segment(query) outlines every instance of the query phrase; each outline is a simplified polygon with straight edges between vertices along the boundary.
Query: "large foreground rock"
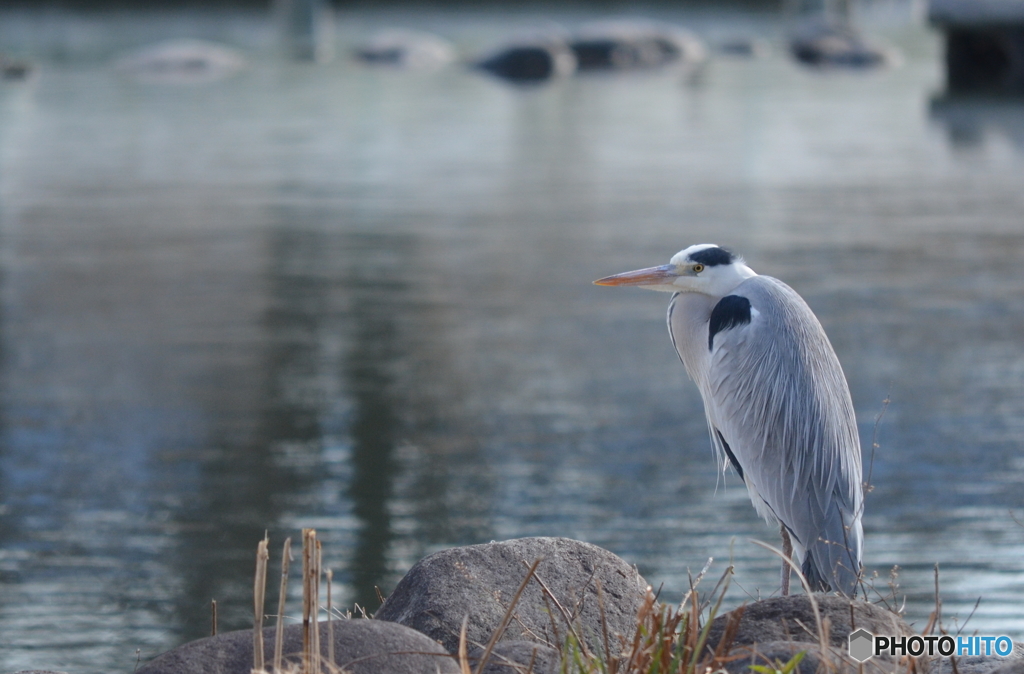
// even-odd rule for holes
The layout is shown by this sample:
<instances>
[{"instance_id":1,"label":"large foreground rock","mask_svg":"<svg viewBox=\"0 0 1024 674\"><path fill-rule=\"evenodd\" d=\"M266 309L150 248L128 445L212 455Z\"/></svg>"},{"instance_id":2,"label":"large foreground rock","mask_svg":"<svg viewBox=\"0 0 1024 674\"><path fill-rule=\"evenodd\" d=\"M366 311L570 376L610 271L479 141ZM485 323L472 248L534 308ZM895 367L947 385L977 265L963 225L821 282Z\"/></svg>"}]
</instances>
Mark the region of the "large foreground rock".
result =
<instances>
[{"instance_id":1,"label":"large foreground rock","mask_svg":"<svg viewBox=\"0 0 1024 674\"><path fill-rule=\"evenodd\" d=\"M800 651L807 651L798 668L799 674L814 674L823 661L828 663L827 669L834 674L889 674L896 671L908 671L907 659L876 655L861 665L848 656L848 638L852 631L862 628L873 634L895 636L912 636L917 633L895 613L873 604L834 595L816 594L820 618L829 624L828 647L823 653L818 637L815 618L809 598L805 595L772 598L752 603L716 618L710 629L707 643L710 650L717 647L731 618L742 614L732 644L731 654L739 657L724 664L724 668L733 674L750 674L749 665L769 665L775 662L786 663ZM957 674L1024 674L1024 646L1015 643L1012 655L1008 658L975 656L957 657ZM954 674L950 658L926 655L917 658L917 671L929 674Z\"/></svg>"},{"instance_id":2,"label":"large foreground rock","mask_svg":"<svg viewBox=\"0 0 1024 674\"><path fill-rule=\"evenodd\" d=\"M961 656L956 658L957 667L956 674L1024 674L1024 644L1015 641L1012 653L1008 657L990 656ZM937 658L932 661L928 674L954 674L952 665L949 658Z\"/></svg>"},{"instance_id":3,"label":"large foreground rock","mask_svg":"<svg viewBox=\"0 0 1024 674\"><path fill-rule=\"evenodd\" d=\"M765 599L746 605L734 641L734 645L764 644L770 642L794 642L818 644L819 639L816 628L816 620L809 597L803 594ZM821 619L830 622L829 645L846 649L850 633L860 628L879 635L911 636L916 633L897 615L876 605L835 595L815 594ZM718 645L732 612L715 617L710 630L707 643L713 647Z\"/></svg>"},{"instance_id":4,"label":"large foreground rock","mask_svg":"<svg viewBox=\"0 0 1024 674\"><path fill-rule=\"evenodd\" d=\"M567 635L569 622L593 653L603 653L602 608L606 627L613 650L620 642L619 637L630 639L636 629L636 616L648 585L635 569L609 551L590 544L564 538L527 538L444 550L427 557L414 565L374 616L377 620L398 622L421 632L438 641L451 653L457 652L462 621L468 616L467 635L470 646L485 644L499 627L515 593L535 559L542 559L535 578L530 581L514 610L514 616L501 639L505 641L528 641L559 647ZM599 602L598 582L603 596Z\"/></svg>"},{"instance_id":5,"label":"large foreground rock","mask_svg":"<svg viewBox=\"0 0 1024 674\"><path fill-rule=\"evenodd\" d=\"M351 674L458 674L459 666L436 642L413 630L397 624L363 619L332 621L336 664ZM187 643L163 654L137 670L136 674L250 674L253 666L253 630L244 630L225 633ZM293 663L302 649L302 625L285 626L284 652ZM265 628L264 633L264 653L268 667L272 662L276 628ZM328 652L328 624L323 621L320 625L321 651L325 659Z\"/></svg>"},{"instance_id":6,"label":"large foreground rock","mask_svg":"<svg viewBox=\"0 0 1024 674\"><path fill-rule=\"evenodd\" d=\"M776 670L780 663L784 665L800 652L805 654L798 665L795 674L819 674L824 671L833 674L860 674L857 663L848 657L841 648L829 648L823 657L820 647L800 642L775 641L735 647L730 655L734 658L723 664L723 669L732 674L751 674L750 665L768 666ZM895 667L894 663L886 661L881 669L875 666L877 662L873 659L865 663L864 674L889 674L906 671L906 667Z\"/></svg>"},{"instance_id":7,"label":"large foreground rock","mask_svg":"<svg viewBox=\"0 0 1024 674\"><path fill-rule=\"evenodd\" d=\"M848 640L851 632L862 627L873 634L910 636L915 633L898 615L876 605L835 595L815 594L822 625L828 623L827 648L822 651L817 628L817 620L808 595L795 595L767 599L752 603L716 618L709 631L707 645L713 649L718 646L731 619L742 614L732 642L731 653L740 657L725 664L725 669L734 674L750 674L749 665L769 665L775 662L786 663L801 650L807 652L798 667L799 674L814 674L823 662L828 663L827 669L835 674L858 674L860 664L848 657ZM907 666L899 667L892 657L875 657L864 663L864 674L904 670Z\"/></svg>"},{"instance_id":8,"label":"large foreground rock","mask_svg":"<svg viewBox=\"0 0 1024 674\"><path fill-rule=\"evenodd\" d=\"M990 670L990 674L1024 674L1024 655L1006 660L1001 663L996 665L995 668ZM1015 642L1014 653L1016 655L1020 653L1024 654L1024 644Z\"/></svg>"},{"instance_id":9,"label":"large foreground rock","mask_svg":"<svg viewBox=\"0 0 1024 674\"><path fill-rule=\"evenodd\" d=\"M833 674L882 674L905 673L911 671L907 658L896 658L889 656L874 656L862 664L850 659L846 647L829 647L824 658L819 646L805 642L791 641L773 641L734 647L732 655L740 657L724 664L723 668L732 674L752 674L749 665L774 665L787 662L800 651L807 653L797 667L796 674L819 674L824 671ZM1024 660L1017 655L1021 645L1015 644L1014 655L1008 658L975 656L956 657L957 674L1024 674ZM917 659L916 671L926 674L954 674L950 658L923 656ZM824 663L825 669L818 669Z\"/></svg>"}]
</instances>

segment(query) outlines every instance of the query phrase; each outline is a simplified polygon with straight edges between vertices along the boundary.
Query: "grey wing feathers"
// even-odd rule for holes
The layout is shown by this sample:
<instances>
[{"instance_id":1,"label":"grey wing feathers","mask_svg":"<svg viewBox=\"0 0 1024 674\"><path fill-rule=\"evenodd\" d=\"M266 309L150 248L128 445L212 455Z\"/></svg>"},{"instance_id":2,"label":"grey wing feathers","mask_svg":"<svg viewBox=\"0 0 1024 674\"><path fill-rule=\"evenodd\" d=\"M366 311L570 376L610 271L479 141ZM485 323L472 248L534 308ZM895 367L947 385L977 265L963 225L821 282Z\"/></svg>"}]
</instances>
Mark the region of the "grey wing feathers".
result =
<instances>
[{"instance_id":1,"label":"grey wing feathers","mask_svg":"<svg viewBox=\"0 0 1024 674\"><path fill-rule=\"evenodd\" d=\"M733 292L750 300L752 321L717 334L711 351L704 394L710 424L721 433L740 465L759 512L764 516L781 520L793 534L799 549L804 548L806 573L852 596L860 569L862 488L860 448L855 416L846 381L839 363L820 324L802 298L782 282L767 276L752 276Z\"/></svg>"}]
</instances>

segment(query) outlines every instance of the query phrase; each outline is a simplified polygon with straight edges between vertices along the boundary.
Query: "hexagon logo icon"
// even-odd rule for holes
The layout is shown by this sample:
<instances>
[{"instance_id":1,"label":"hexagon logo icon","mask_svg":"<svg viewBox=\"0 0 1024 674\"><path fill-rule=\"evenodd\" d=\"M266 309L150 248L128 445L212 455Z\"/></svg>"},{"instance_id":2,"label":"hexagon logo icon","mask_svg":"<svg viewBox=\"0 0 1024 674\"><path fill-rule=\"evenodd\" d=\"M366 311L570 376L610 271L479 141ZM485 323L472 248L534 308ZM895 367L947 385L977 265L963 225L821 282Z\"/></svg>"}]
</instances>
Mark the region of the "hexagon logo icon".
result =
<instances>
[{"instance_id":1,"label":"hexagon logo icon","mask_svg":"<svg viewBox=\"0 0 1024 674\"><path fill-rule=\"evenodd\" d=\"M863 628L860 628L849 635L849 653L850 657L859 662L863 663L873 656L873 645L874 639L872 634Z\"/></svg>"}]
</instances>

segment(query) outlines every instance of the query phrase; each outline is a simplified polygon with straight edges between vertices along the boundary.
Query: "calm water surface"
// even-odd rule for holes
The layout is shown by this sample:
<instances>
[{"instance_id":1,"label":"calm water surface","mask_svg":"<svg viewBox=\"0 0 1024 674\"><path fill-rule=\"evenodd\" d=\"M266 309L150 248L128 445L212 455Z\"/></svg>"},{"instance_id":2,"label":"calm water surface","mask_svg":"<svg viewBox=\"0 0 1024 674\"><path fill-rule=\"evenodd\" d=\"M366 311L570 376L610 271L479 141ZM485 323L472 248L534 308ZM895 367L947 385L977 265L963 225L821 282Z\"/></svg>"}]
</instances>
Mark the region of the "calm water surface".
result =
<instances>
[{"instance_id":1,"label":"calm water surface","mask_svg":"<svg viewBox=\"0 0 1024 674\"><path fill-rule=\"evenodd\" d=\"M933 605L933 566L939 564L945 623L987 633L1024 633L1024 106L945 99L938 39L922 25L891 15L872 29L904 51L903 67L876 73L818 73L799 69L780 51L758 60L716 60L701 75L586 76L542 87L520 89L455 67L430 74L367 70L343 60L321 66L283 65L271 55L269 27L258 17L63 17L50 15L8 19L2 35L38 56L40 70L30 83L1 85L0 97L0 671L37 667L82 672L130 671L136 662L208 632L209 600L219 601L222 630L247 626L255 545L267 529L275 548L302 527L317 527L346 605L378 606L374 586L387 593L416 559L442 547L529 535L567 535L605 546L632 562L671 599L711 555L718 575L732 559L737 571L730 604L777 591L777 563L750 539L776 544L776 532L758 520L736 476L717 476L697 391L677 362L664 328L665 295L590 286L595 277L662 262L690 243L713 241L740 250L756 270L783 278L805 296L826 327L849 377L866 451L877 441L865 518L865 563L884 596L895 564L908 619L922 626ZM109 59L151 39L182 35L215 38L247 50L249 69L215 86L165 87L139 84L112 71ZM369 29L402 23L441 32L470 53L551 18L570 28L594 16L527 14L343 14L341 48ZM663 13L712 40L744 33L777 40L782 27L773 17Z\"/></svg>"}]
</instances>

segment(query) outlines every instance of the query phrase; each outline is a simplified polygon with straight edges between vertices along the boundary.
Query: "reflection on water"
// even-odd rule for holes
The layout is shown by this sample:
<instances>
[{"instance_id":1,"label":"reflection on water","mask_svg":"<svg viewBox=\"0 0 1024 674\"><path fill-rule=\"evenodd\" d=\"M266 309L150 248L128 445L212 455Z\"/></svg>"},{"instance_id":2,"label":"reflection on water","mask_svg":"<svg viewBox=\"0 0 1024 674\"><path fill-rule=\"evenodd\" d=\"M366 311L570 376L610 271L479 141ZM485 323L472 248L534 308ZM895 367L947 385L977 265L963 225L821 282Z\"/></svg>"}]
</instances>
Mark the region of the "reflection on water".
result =
<instances>
[{"instance_id":1,"label":"reflection on water","mask_svg":"<svg viewBox=\"0 0 1024 674\"><path fill-rule=\"evenodd\" d=\"M987 134L994 134L1009 139L1019 152L1024 150L1024 97L982 97L966 95L946 94L931 99L929 110L930 117L945 126L951 143L961 147L977 147L983 144Z\"/></svg>"},{"instance_id":2,"label":"reflection on water","mask_svg":"<svg viewBox=\"0 0 1024 674\"><path fill-rule=\"evenodd\" d=\"M941 564L945 614L963 620L984 597L967 628L1024 635L1024 531L1020 526L1024 392L1023 154L1006 133L985 136L982 152L966 152L947 135L935 96L942 83L935 38L918 26L900 24L879 29L909 57L904 68L865 74L807 72L784 56L714 62L696 83L658 72L637 77L583 77L525 91L455 68L428 74L275 63L248 43L250 69L214 87L156 88L118 77L95 51L81 64L45 62L34 82L0 89L0 629L0 668L49 667L85 672L119 670L209 630L209 600L218 599L223 630L247 625L254 545L267 530L275 548L305 525L317 527L345 602L374 607L416 559L439 547L527 535L567 535L609 547L673 596L708 556L737 565L735 603L776 589L778 566L750 538L774 542L776 533L758 521L738 480L715 472L699 396L677 363L664 327L665 296L592 287L589 281L619 270L660 263L685 245L709 240L738 248L756 270L782 277L806 297L825 325L848 375L866 448L878 433L865 521L865 560L884 592L890 568L899 564L910 619L923 623L932 607L933 564ZM542 16L424 13L410 20L473 51ZM767 17L665 15L712 37L739 31L771 38L782 33ZM354 39L387 20L363 12L338 23ZM207 17L201 38L263 34ZM998 105L973 104L978 114L1010 119ZM876 430L875 419L889 393L892 401ZM564 15L567 26L595 17Z\"/></svg>"},{"instance_id":3,"label":"reflection on water","mask_svg":"<svg viewBox=\"0 0 1024 674\"><path fill-rule=\"evenodd\" d=\"M353 513L360 523L350 570L355 602L366 607L374 607L377 601L373 588L383 585L388 563L387 555L392 536L392 527L388 504L392 496L402 401L393 371L402 354L402 342L399 334L398 317L406 308L401 301L409 283L403 278L403 267L409 264L413 249L401 237L367 237L367 246L353 246L359 256L382 252L390 253L390 260L363 260L354 262L348 289L352 302L350 316L355 334L344 372L354 407L349 432L351 437L353 475L347 491L353 505Z\"/></svg>"}]
</instances>

